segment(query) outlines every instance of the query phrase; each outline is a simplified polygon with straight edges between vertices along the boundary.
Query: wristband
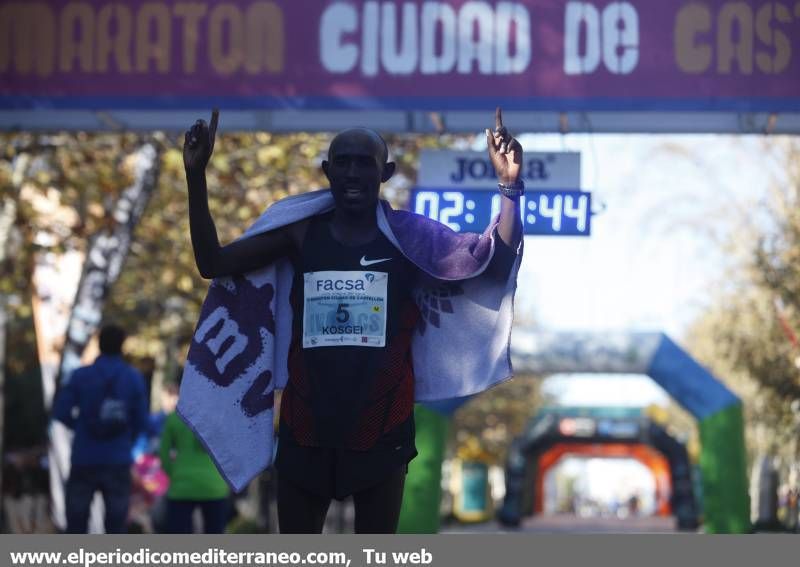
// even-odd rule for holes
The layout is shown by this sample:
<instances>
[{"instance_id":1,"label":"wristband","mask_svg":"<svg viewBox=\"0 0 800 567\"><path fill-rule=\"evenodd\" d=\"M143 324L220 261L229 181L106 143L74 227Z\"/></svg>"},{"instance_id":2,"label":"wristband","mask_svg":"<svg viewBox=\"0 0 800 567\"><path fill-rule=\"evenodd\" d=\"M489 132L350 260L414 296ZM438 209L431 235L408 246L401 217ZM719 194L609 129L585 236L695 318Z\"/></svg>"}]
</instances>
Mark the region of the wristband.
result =
<instances>
[{"instance_id":1,"label":"wristband","mask_svg":"<svg viewBox=\"0 0 800 567\"><path fill-rule=\"evenodd\" d=\"M508 197L518 197L524 194L525 187L524 183L520 178L513 183L508 185L502 183L498 183L498 189L500 193Z\"/></svg>"}]
</instances>

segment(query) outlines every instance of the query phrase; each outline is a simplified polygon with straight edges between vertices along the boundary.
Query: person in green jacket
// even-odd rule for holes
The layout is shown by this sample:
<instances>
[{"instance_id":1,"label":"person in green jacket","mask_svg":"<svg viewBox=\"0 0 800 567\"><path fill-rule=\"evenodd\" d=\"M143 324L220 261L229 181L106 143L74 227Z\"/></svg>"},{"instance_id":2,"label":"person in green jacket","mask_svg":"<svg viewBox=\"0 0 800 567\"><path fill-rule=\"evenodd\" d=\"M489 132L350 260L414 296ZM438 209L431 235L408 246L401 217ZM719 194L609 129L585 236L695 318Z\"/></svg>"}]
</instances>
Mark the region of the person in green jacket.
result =
<instances>
[{"instance_id":1,"label":"person in green jacket","mask_svg":"<svg viewBox=\"0 0 800 567\"><path fill-rule=\"evenodd\" d=\"M167 493L167 533L193 533L192 514L198 506L202 513L204 533L224 533L227 515L227 498L229 494L229 488L205 449L196 438L194 434L174 411L166 419L161 437L160 448L160 457L163 469L169 478L170 484Z\"/></svg>"}]
</instances>

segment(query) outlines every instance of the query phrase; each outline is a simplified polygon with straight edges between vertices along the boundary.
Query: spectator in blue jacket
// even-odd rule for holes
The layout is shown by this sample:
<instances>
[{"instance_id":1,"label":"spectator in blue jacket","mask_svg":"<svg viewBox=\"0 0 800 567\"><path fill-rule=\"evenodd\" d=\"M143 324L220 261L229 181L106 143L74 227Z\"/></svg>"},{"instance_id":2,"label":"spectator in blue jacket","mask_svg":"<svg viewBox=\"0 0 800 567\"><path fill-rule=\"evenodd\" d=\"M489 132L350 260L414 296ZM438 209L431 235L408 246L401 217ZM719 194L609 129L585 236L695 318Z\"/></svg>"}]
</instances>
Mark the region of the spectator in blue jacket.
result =
<instances>
[{"instance_id":1,"label":"spectator in blue jacket","mask_svg":"<svg viewBox=\"0 0 800 567\"><path fill-rule=\"evenodd\" d=\"M145 383L141 374L123 360L121 353L125 335L124 330L114 324L102 327L99 339L100 354L93 364L75 370L60 390L53 409L53 417L74 431L70 473L66 488L67 533L86 533L91 505L95 492L101 492L105 505L105 533L124 533L126 525L131 487L131 452L134 441L146 427L148 412Z\"/></svg>"}]
</instances>

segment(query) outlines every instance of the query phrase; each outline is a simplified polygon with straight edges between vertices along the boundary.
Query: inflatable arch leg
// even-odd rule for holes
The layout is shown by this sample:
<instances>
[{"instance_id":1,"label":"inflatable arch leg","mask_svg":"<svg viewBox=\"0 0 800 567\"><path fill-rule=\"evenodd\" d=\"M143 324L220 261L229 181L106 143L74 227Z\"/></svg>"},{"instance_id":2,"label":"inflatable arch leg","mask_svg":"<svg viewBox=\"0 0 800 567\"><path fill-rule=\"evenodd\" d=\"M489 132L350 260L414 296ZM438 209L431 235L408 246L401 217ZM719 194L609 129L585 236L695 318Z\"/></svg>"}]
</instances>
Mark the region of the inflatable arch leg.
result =
<instances>
[{"instance_id":1,"label":"inflatable arch leg","mask_svg":"<svg viewBox=\"0 0 800 567\"><path fill-rule=\"evenodd\" d=\"M700 469L702 477L704 514L704 528L707 533L747 533L751 528L746 467L745 445L743 435L743 417L741 404L735 404L698 421L701 443L704 449L700 456Z\"/></svg>"},{"instance_id":2,"label":"inflatable arch leg","mask_svg":"<svg viewBox=\"0 0 800 567\"><path fill-rule=\"evenodd\" d=\"M441 482L441 472L450 417L418 404L415 408L416 443L419 454L409 465L409 470L406 478L403 501L398 529L398 533L437 533L440 524Z\"/></svg>"}]
</instances>

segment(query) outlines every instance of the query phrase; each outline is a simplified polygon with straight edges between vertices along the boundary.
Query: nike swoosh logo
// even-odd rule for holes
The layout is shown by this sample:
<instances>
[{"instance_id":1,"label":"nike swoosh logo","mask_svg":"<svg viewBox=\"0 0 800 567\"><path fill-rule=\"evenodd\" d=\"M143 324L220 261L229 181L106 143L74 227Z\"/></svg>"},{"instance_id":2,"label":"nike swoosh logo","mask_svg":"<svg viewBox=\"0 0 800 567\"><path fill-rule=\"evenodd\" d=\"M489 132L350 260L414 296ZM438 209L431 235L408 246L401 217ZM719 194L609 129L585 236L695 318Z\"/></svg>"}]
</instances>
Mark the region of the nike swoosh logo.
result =
<instances>
[{"instance_id":1,"label":"nike swoosh logo","mask_svg":"<svg viewBox=\"0 0 800 567\"><path fill-rule=\"evenodd\" d=\"M370 266L379 263L387 261L392 260L392 258L387 258L371 260L367 260L365 256L361 256L363 257L360 260L360 265L364 267Z\"/></svg>"}]
</instances>

